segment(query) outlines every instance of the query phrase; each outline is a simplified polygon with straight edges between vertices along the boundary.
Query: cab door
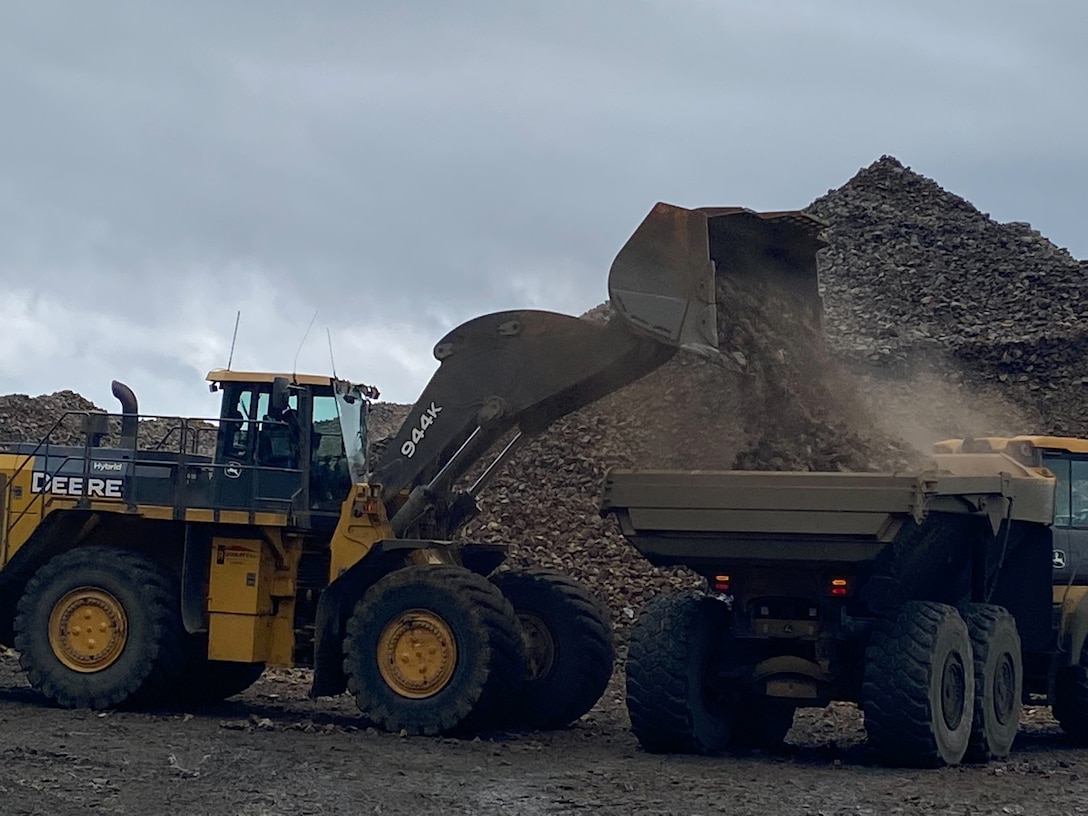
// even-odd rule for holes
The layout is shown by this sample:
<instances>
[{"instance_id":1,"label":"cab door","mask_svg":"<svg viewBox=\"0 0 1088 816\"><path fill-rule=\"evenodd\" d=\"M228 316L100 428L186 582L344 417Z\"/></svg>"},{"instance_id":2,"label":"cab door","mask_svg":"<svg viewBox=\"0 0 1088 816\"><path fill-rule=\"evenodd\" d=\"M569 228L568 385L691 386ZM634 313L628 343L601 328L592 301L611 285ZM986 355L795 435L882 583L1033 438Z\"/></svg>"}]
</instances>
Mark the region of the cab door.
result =
<instances>
[{"instance_id":1,"label":"cab door","mask_svg":"<svg viewBox=\"0 0 1088 816\"><path fill-rule=\"evenodd\" d=\"M224 388L213 480L215 484L215 507L230 509L247 509L252 507L257 429L256 414L257 407L256 388L228 382Z\"/></svg>"},{"instance_id":2,"label":"cab door","mask_svg":"<svg viewBox=\"0 0 1088 816\"><path fill-rule=\"evenodd\" d=\"M309 435L304 432L309 423L309 391L301 387L292 387L288 397L287 411L280 417L271 416L271 384L228 383L224 389L216 458L217 507L229 509L255 509L285 512L306 507L306 474L309 461Z\"/></svg>"}]
</instances>

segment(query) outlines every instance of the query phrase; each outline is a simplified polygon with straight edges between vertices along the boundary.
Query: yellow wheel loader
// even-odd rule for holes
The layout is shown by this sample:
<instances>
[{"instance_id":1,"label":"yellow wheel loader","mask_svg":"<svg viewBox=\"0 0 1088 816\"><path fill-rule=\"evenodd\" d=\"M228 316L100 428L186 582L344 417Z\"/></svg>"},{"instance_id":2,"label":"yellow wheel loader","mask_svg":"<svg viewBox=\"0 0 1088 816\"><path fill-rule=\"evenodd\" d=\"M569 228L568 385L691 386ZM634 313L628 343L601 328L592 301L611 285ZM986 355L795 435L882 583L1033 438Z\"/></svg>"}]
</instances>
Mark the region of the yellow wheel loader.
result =
<instances>
[{"instance_id":1,"label":"yellow wheel loader","mask_svg":"<svg viewBox=\"0 0 1088 816\"><path fill-rule=\"evenodd\" d=\"M613 647L607 613L582 586L546 570L502 571L505 547L459 540L458 532L476 510L476 496L522 439L663 364L680 348L717 349L715 274L789 275L815 294L815 252L821 223L798 213L756 213L738 208L690 210L659 203L618 253L608 280L613 316L606 324L543 311L508 311L476 317L445 335L433 350L440 365L398 432L388 440L369 439L367 418L375 389L331 377L214 370L207 377L222 403L216 419L160 418L155 427L169 429L149 444L134 392L114 382L120 415L87 412L63 417L44 439L0 445L0 643L14 646L32 686L57 705L98 708L221 699L244 690L268 666L312 666L314 697L351 691L364 715L383 729L433 735L486 727L555 727L574 721L596 704L612 672ZM491 450L499 453L470 484L469 474ZM78 442L61 437L76 422Z\"/></svg>"}]
</instances>

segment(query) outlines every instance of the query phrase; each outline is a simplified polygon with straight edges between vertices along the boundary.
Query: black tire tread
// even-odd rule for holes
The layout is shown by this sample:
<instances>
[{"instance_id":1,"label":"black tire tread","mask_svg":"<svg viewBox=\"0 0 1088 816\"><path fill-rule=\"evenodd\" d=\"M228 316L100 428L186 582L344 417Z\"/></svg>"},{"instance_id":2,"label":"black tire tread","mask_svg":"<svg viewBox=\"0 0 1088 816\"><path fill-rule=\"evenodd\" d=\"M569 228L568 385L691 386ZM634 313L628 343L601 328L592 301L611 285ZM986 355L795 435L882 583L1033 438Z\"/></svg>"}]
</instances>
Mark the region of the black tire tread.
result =
<instances>
[{"instance_id":1,"label":"black tire tread","mask_svg":"<svg viewBox=\"0 0 1088 816\"><path fill-rule=\"evenodd\" d=\"M1081 745L1088 745L1088 642L1081 652L1079 664L1071 666L1064 666L1057 671L1054 682L1052 713L1064 733L1074 742Z\"/></svg>"},{"instance_id":2,"label":"black tire tread","mask_svg":"<svg viewBox=\"0 0 1088 816\"><path fill-rule=\"evenodd\" d=\"M384 730L431 735L487 728L494 719L507 715L506 698L509 687L520 680L524 661L521 631L513 609L499 591L483 577L461 567L450 565L407 566L388 574L369 589L348 621L344 649L344 669L348 677L348 689L365 715ZM373 600L385 592L428 584L450 594L468 611L485 642L480 659L470 666L466 693L452 700L443 711L425 716L415 716L409 704L403 707L390 706L359 680L359 667L374 656L359 653L358 641L375 622L373 618Z\"/></svg>"},{"instance_id":3,"label":"black tire tread","mask_svg":"<svg viewBox=\"0 0 1088 816\"><path fill-rule=\"evenodd\" d=\"M207 657L207 636L192 634L186 637L186 660L180 672L180 679L175 690L174 699L180 702L202 704L220 702L243 692L256 682L264 672L265 664L212 660Z\"/></svg>"},{"instance_id":4,"label":"black tire tread","mask_svg":"<svg viewBox=\"0 0 1088 816\"><path fill-rule=\"evenodd\" d=\"M725 748L724 744L710 743L700 734L691 704L692 697L701 693L701 689L692 689L690 668L703 616L712 614L707 604L715 602L696 592L674 592L655 596L644 607L631 631L626 672L626 699L632 730L644 750L653 753L715 753Z\"/></svg>"},{"instance_id":5,"label":"black tire tread","mask_svg":"<svg viewBox=\"0 0 1088 816\"><path fill-rule=\"evenodd\" d=\"M517 613L517 595L521 589L546 597L554 610L566 610L569 614L565 622L572 634L567 643L556 644L561 664L554 667L552 677L536 683L525 681L517 696L520 702L513 721L518 725L535 729L547 729L563 727L575 721L592 709L602 696L612 675L615 658L615 647L608 613L583 585L566 575L543 567L522 570L501 572L492 576L491 581L512 603Z\"/></svg>"},{"instance_id":6,"label":"black tire tread","mask_svg":"<svg viewBox=\"0 0 1088 816\"><path fill-rule=\"evenodd\" d=\"M1005 759L1010 752L1011 742L1007 745L995 743L986 732L983 688L986 666L994 634L1002 627L1010 626L1016 631L1015 619L1004 607L991 604L968 604L960 612L966 623L972 643L976 688L974 712L971 736L966 757L970 762L984 762L994 759ZM1019 661L1019 638L1018 633L1016 638L1017 654L1017 668L1019 684L1022 685L1022 667ZM1015 696L1018 726L1021 689L1018 685Z\"/></svg>"},{"instance_id":7,"label":"black tire tread","mask_svg":"<svg viewBox=\"0 0 1088 816\"><path fill-rule=\"evenodd\" d=\"M865 654L865 669L862 691L865 726L870 744L883 761L892 764L927 767L943 765L932 729L928 689L929 668L934 633L951 618L959 618L956 608L936 602L911 601L903 604L896 614L880 621L875 627Z\"/></svg>"},{"instance_id":8,"label":"black tire tread","mask_svg":"<svg viewBox=\"0 0 1088 816\"><path fill-rule=\"evenodd\" d=\"M162 566L147 556L122 548L103 546L88 546L67 551L51 559L31 578L18 604L15 625L15 646L20 655L20 664L33 688L63 707L102 709L126 705L135 707L153 705L163 700L174 688L183 662L182 627L176 581ZM139 654L139 661L125 678L111 689L94 691L91 684L67 683L69 670L42 662L36 657L32 628L36 623L34 606L56 577L71 569L103 570L112 573L129 586L137 588L150 622L151 640L147 654Z\"/></svg>"}]
</instances>

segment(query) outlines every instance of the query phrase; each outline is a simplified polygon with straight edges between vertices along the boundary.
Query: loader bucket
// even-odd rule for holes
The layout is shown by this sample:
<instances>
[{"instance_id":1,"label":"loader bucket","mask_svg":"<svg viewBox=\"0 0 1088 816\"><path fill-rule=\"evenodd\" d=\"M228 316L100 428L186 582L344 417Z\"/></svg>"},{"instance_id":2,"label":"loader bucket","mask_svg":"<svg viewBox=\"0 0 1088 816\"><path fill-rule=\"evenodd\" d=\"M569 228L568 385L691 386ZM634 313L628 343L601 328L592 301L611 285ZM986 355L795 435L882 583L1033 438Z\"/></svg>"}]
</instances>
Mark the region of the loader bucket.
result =
<instances>
[{"instance_id":1,"label":"loader bucket","mask_svg":"<svg viewBox=\"0 0 1088 816\"><path fill-rule=\"evenodd\" d=\"M658 202L617 254L610 271L608 285L610 300L617 313L637 332L649 335L668 345L700 350L716 350L718 346L715 289L715 269L710 257L706 216L698 212Z\"/></svg>"},{"instance_id":2,"label":"loader bucket","mask_svg":"<svg viewBox=\"0 0 1088 816\"><path fill-rule=\"evenodd\" d=\"M609 294L615 309L634 331L654 337L665 344L706 352L718 350L716 272L773 278L801 297L817 320L822 312L817 284L816 251L824 244L819 235L825 224L799 211L759 213L739 207L687 209L658 202L615 257L609 277Z\"/></svg>"}]
</instances>

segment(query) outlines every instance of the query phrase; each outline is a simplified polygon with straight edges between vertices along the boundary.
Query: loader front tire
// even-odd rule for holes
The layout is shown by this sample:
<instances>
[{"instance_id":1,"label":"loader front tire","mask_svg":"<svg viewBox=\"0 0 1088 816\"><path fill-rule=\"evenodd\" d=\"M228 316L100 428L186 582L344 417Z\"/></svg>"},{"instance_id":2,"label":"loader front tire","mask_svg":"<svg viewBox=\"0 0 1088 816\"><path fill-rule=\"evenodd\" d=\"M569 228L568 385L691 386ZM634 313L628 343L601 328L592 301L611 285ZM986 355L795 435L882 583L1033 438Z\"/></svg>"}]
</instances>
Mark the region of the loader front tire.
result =
<instances>
[{"instance_id":1,"label":"loader front tire","mask_svg":"<svg viewBox=\"0 0 1088 816\"><path fill-rule=\"evenodd\" d=\"M728 610L720 601L699 594L683 592L659 595L648 602L640 614L631 632L626 675L626 700L633 732L644 750L654 753L686 753L711 754L726 751L732 740L737 716L738 692L713 678L713 668L719 656L718 645L728 636Z\"/></svg>"},{"instance_id":2,"label":"loader front tire","mask_svg":"<svg viewBox=\"0 0 1088 816\"><path fill-rule=\"evenodd\" d=\"M510 689L521 680L523 658L522 635L513 608L497 589L483 577L463 568L450 565L408 566L386 575L366 591L348 621L344 649L348 687L361 711L376 725L388 731L432 735L485 728L510 717Z\"/></svg>"},{"instance_id":3,"label":"loader front tire","mask_svg":"<svg viewBox=\"0 0 1088 816\"><path fill-rule=\"evenodd\" d=\"M934 602L911 601L902 604L895 613L875 625L865 655L865 669L862 692L865 724L871 746L885 764L919 767L934 767L958 764L964 757L971 737L975 696L975 677L973 653L966 624L954 607Z\"/></svg>"},{"instance_id":4,"label":"loader front tire","mask_svg":"<svg viewBox=\"0 0 1088 816\"><path fill-rule=\"evenodd\" d=\"M971 639L974 659L975 687L974 717L966 759L972 762L986 762L992 759L1005 759L1009 754L1019 728L1023 680L1021 645L1015 619L1004 607L986 604L970 604L962 611Z\"/></svg>"},{"instance_id":5,"label":"loader front tire","mask_svg":"<svg viewBox=\"0 0 1088 816\"><path fill-rule=\"evenodd\" d=\"M527 663L525 678L516 690L517 704L512 721L514 725L534 729L548 729L566 726L588 712L601 697L611 677L615 654L611 628L607 614L598 601L579 584L567 576L545 569L500 572L490 579L511 603L518 617L525 640Z\"/></svg>"},{"instance_id":6,"label":"loader front tire","mask_svg":"<svg viewBox=\"0 0 1088 816\"><path fill-rule=\"evenodd\" d=\"M98 709L156 704L174 688L183 659L179 597L173 575L150 558L121 548L94 546L64 552L48 562L32 577L19 601L15 623L15 646L32 688L63 707Z\"/></svg>"}]
</instances>

